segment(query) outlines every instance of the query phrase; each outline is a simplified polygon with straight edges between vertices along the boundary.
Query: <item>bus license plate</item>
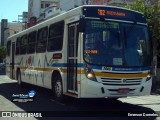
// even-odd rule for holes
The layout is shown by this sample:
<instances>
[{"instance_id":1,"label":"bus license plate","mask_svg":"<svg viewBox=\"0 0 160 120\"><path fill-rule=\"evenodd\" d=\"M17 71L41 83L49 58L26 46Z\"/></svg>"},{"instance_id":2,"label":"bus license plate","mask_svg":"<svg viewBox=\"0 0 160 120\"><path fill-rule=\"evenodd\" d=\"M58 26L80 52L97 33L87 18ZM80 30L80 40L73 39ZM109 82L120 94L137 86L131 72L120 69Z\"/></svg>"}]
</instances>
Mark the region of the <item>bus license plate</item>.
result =
<instances>
[{"instance_id":1,"label":"bus license plate","mask_svg":"<svg viewBox=\"0 0 160 120\"><path fill-rule=\"evenodd\" d=\"M118 91L120 93L128 93L130 89L128 88L119 88Z\"/></svg>"}]
</instances>

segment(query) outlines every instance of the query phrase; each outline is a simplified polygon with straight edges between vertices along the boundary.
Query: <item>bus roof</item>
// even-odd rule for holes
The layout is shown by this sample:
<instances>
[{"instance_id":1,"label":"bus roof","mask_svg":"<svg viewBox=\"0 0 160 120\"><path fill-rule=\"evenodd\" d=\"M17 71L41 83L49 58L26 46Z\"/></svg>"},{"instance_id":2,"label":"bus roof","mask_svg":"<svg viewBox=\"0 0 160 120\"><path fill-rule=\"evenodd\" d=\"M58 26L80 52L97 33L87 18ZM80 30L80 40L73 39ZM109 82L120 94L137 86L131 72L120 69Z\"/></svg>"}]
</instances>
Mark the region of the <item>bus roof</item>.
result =
<instances>
[{"instance_id":1,"label":"bus roof","mask_svg":"<svg viewBox=\"0 0 160 120\"><path fill-rule=\"evenodd\" d=\"M109 5L105 6L107 5L84 5L79 7L100 7L113 8L121 9L130 11L135 12L140 14L144 14L143 13L138 11L129 9L127 8L115 6Z\"/></svg>"},{"instance_id":2,"label":"bus roof","mask_svg":"<svg viewBox=\"0 0 160 120\"><path fill-rule=\"evenodd\" d=\"M116 19L120 19L121 14L122 16L125 15L121 13L126 12L124 13L128 15L128 17L124 16L127 18L131 18L127 20L133 20L132 14L130 13L133 13L139 17L139 16L144 17L143 22L144 23L146 23L144 14L141 13L137 11L124 8L114 6L98 5L82 5L84 6L80 6L76 8L75 8L63 13L46 20L32 27L22 31L9 37L8 36L8 40L12 38L13 37L19 36L23 36L24 34L28 34L28 30L30 32L32 32L44 27L57 22L60 21L65 20L67 18L72 17L76 15L85 15L87 17L104 17L106 18L105 14L104 16L97 16L98 14L97 9L103 10L110 10L111 13L106 15L108 16L106 17L110 16L108 17L114 19L117 17L119 17ZM116 10L118 10L116 11L120 13L117 13L117 15L119 15L120 16L115 16L111 14L116 14L116 13L113 12ZM87 8L88 12L84 11L85 8L86 10ZM104 12L108 13L106 11ZM121 19L124 20L124 19L125 18Z\"/></svg>"}]
</instances>

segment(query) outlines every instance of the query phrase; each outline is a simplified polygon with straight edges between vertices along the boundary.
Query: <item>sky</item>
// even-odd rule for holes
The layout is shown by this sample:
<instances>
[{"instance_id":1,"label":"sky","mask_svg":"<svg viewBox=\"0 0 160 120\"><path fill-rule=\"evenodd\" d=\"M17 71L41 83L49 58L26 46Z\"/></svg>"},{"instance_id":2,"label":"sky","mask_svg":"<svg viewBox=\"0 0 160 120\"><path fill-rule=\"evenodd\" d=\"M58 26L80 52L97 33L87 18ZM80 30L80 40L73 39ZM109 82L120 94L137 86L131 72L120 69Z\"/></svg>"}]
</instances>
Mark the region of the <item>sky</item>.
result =
<instances>
[{"instance_id":1,"label":"sky","mask_svg":"<svg viewBox=\"0 0 160 120\"><path fill-rule=\"evenodd\" d=\"M27 12L28 10L28 0L0 0L0 20L3 19L8 19L8 22L17 21L18 21L18 15L22 15L23 12Z\"/></svg>"}]
</instances>

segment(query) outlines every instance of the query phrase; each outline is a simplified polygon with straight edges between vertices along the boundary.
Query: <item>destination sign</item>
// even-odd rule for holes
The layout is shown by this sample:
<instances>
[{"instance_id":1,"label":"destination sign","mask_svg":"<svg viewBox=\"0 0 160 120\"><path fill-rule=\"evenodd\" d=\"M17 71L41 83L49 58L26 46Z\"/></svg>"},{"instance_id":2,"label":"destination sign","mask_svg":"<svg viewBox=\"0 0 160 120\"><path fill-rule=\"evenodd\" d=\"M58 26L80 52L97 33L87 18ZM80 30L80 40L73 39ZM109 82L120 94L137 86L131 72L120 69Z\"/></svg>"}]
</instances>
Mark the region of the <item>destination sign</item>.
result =
<instances>
[{"instance_id":1,"label":"destination sign","mask_svg":"<svg viewBox=\"0 0 160 120\"><path fill-rule=\"evenodd\" d=\"M86 17L96 18L105 19L113 19L118 20L131 21L135 22L146 23L146 19L144 15L138 12L134 11L121 8L115 7L109 7L105 6L107 7L102 6L104 7L90 6L84 6L83 9L83 15Z\"/></svg>"},{"instance_id":2,"label":"destination sign","mask_svg":"<svg viewBox=\"0 0 160 120\"><path fill-rule=\"evenodd\" d=\"M100 16L104 16L108 15L117 16L125 17L126 15L124 12L112 11L100 9L97 10L97 11Z\"/></svg>"}]
</instances>

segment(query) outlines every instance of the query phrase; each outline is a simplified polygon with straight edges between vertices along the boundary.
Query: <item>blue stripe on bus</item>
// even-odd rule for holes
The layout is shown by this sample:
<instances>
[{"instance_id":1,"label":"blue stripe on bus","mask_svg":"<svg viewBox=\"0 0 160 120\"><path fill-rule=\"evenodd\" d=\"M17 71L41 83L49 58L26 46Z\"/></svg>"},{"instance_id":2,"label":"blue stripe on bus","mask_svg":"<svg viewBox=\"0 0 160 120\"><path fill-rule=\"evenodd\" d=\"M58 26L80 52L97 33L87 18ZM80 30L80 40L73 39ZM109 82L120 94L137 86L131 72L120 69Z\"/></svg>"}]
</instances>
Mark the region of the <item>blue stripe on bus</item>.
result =
<instances>
[{"instance_id":1,"label":"blue stripe on bus","mask_svg":"<svg viewBox=\"0 0 160 120\"><path fill-rule=\"evenodd\" d=\"M140 68L114 68L111 70L116 71L143 71L150 70L150 67L142 67Z\"/></svg>"},{"instance_id":2,"label":"blue stripe on bus","mask_svg":"<svg viewBox=\"0 0 160 120\"><path fill-rule=\"evenodd\" d=\"M118 67L120 68L116 67L108 67L111 68L111 71L123 71L121 72L126 71L144 71L152 69L150 67L146 67L134 68L122 68ZM91 65L91 68L95 69L102 70L102 66L97 66ZM106 65L106 67L107 67L107 66Z\"/></svg>"},{"instance_id":3,"label":"blue stripe on bus","mask_svg":"<svg viewBox=\"0 0 160 120\"><path fill-rule=\"evenodd\" d=\"M125 71L123 72L128 71L144 71L152 69L150 67L146 67L134 68L122 68L114 67L110 67L113 69L110 71L123 71L121 72ZM55 63L57 64L52 64L52 67L67 67L67 63ZM93 69L102 70L102 66L99 66L91 65L89 66ZM84 64L80 63L76 65L78 66L76 67L80 68L83 68L84 66Z\"/></svg>"}]
</instances>

